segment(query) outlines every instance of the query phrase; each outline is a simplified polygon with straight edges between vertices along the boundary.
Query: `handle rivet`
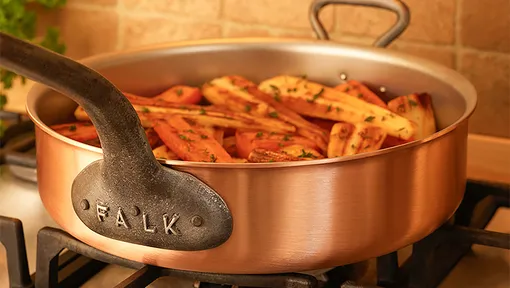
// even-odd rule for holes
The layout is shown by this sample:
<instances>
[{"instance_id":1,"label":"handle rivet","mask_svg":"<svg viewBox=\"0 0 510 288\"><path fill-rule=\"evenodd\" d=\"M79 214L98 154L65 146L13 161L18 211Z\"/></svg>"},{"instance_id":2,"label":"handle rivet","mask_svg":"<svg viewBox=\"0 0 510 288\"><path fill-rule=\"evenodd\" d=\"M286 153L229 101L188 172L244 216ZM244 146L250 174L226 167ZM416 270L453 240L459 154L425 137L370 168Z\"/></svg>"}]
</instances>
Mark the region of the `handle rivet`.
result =
<instances>
[{"instance_id":1,"label":"handle rivet","mask_svg":"<svg viewBox=\"0 0 510 288\"><path fill-rule=\"evenodd\" d=\"M87 210L91 207L90 206L89 202L85 199L83 199L82 201L81 199L80 205L83 210Z\"/></svg>"},{"instance_id":2,"label":"handle rivet","mask_svg":"<svg viewBox=\"0 0 510 288\"><path fill-rule=\"evenodd\" d=\"M131 210L132 210L132 214L135 216L138 216L140 214L140 210L137 206L133 206Z\"/></svg>"},{"instance_id":3,"label":"handle rivet","mask_svg":"<svg viewBox=\"0 0 510 288\"><path fill-rule=\"evenodd\" d=\"M203 219L199 216L194 216L191 218L191 222L194 226L198 227L202 225L203 223Z\"/></svg>"}]
</instances>

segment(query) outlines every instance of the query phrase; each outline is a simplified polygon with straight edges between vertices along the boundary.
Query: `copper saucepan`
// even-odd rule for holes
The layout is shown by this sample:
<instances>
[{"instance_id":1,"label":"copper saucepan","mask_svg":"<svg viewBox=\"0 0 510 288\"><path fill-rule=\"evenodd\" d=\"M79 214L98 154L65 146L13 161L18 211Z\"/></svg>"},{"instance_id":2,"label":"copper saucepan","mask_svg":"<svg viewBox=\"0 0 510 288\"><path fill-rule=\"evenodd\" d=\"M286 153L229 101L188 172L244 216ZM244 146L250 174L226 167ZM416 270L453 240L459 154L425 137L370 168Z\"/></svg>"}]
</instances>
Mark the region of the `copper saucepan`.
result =
<instances>
[{"instance_id":1,"label":"copper saucepan","mask_svg":"<svg viewBox=\"0 0 510 288\"><path fill-rule=\"evenodd\" d=\"M385 8L398 13L399 23L377 42L376 48L359 48L324 41L275 39L232 39L180 42L97 56L83 60L84 65L0 33L0 65L41 83L35 85L28 96L28 113L36 125L36 136L39 192L46 209L61 227L85 243L112 254L149 264L178 269L222 273L268 273L305 271L353 263L388 253L420 240L443 224L455 211L463 197L466 178L466 150L469 118L476 106L476 93L472 85L456 72L435 63L382 49L404 30L409 20L408 9L399 1L315 1L310 12L312 25L320 39L328 38L316 16L324 5L332 3L360 4ZM424 90L432 95L439 131L426 139L391 148L358 155L321 160L275 163L200 163L181 161L156 161L137 115L120 90L145 95L179 83L199 85L212 78L230 74L242 75L253 81L259 81L281 74L297 74L306 73L310 79L329 85L338 84L338 75L344 73L348 77L384 87L400 96ZM49 126L70 119L78 104L84 108L99 133L102 149L77 142L56 133Z\"/></svg>"}]
</instances>

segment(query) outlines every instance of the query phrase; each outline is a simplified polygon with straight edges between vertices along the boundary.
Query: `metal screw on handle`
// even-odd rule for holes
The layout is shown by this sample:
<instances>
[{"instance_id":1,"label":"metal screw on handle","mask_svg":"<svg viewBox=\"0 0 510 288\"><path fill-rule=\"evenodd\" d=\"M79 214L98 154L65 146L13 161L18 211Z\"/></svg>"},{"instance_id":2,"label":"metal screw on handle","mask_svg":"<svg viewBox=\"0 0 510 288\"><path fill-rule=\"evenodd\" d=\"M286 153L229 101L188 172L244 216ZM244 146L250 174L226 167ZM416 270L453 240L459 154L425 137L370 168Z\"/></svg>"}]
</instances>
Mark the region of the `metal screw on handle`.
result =
<instances>
[{"instance_id":1,"label":"metal screw on handle","mask_svg":"<svg viewBox=\"0 0 510 288\"><path fill-rule=\"evenodd\" d=\"M380 8L392 11L397 14L397 22L384 34L375 41L374 46L377 47L386 47L403 33L408 26L410 21L410 11L406 4L399 0L314 0L310 6L309 15L312 28L317 36L318 39L325 40L329 40L329 36L319 18L319 13L322 8L330 4L340 4L360 6Z\"/></svg>"}]
</instances>

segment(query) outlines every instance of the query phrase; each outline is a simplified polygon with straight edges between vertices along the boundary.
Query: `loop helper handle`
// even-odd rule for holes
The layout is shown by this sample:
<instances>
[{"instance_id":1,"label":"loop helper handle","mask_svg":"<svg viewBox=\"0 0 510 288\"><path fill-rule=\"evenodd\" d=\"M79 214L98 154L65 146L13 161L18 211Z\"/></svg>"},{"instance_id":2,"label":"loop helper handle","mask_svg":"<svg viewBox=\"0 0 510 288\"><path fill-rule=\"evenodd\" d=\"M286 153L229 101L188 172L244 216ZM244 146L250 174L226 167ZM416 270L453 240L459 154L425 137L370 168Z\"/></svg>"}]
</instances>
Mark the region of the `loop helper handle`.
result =
<instances>
[{"instance_id":1,"label":"loop helper handle","mask_svg":"<svg viewBox=\"0 0 510 288\"><path fill-rule=\"evenodd\" d=\"M322 8L330 4L340 4L360 6L380 8L392 11L397 14L397 21L387 32L377 39L373 45L376 47L386 47L401 35L409 25L410 21L410 11L406 4L399 0L314 0L310 6L309 15L311 25L318 39L323 40L329 40L329 36L323 25L319 19L319 13Z\"/></svg>"}]
</instances>

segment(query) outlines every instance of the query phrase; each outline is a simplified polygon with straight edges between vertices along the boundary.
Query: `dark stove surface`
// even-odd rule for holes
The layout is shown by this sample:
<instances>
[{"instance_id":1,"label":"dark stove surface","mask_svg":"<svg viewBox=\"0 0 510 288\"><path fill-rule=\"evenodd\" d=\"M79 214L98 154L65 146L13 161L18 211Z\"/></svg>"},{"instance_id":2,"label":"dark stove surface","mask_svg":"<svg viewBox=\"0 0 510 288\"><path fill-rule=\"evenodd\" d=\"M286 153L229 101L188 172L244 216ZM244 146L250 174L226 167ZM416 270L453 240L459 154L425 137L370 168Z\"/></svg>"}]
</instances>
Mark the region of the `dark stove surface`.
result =
<instances>
[{"instance_id":1,"label":"dark stove surface","mask_svg":"<svg viewBox=\"0 0 510 288\"><path fill-rule=\"evenodd\" d=\"M10 282L11 287L79 287L110 264L135 269L136 272L119 283L116 287L145 287L160 278L169 276L191 280L199 287L221 286L310 288L321 287L365 288L382 287L388 288L399 287L425 288L437 287L461 258L469 252L473 244L510 249L510 234L487 231L483 229L494 215L498 208L510 206L510 187L498 187L480 183L468 182L466 196L454 217L442 227L424 239L414 244L411 257L399 266L397 251L377 258L377 286L363 286L355 284L350 278L354 265L338 267L328 272L320 278L298 273L266 275L233 275L200 273L149 266L111 255L84 244L63 231L55 228L43 228L38 232L36 275L29 275L24 241L22 224L19 220L0 216L0 241L6 247Z\"/></svg>"}]
</instances>

